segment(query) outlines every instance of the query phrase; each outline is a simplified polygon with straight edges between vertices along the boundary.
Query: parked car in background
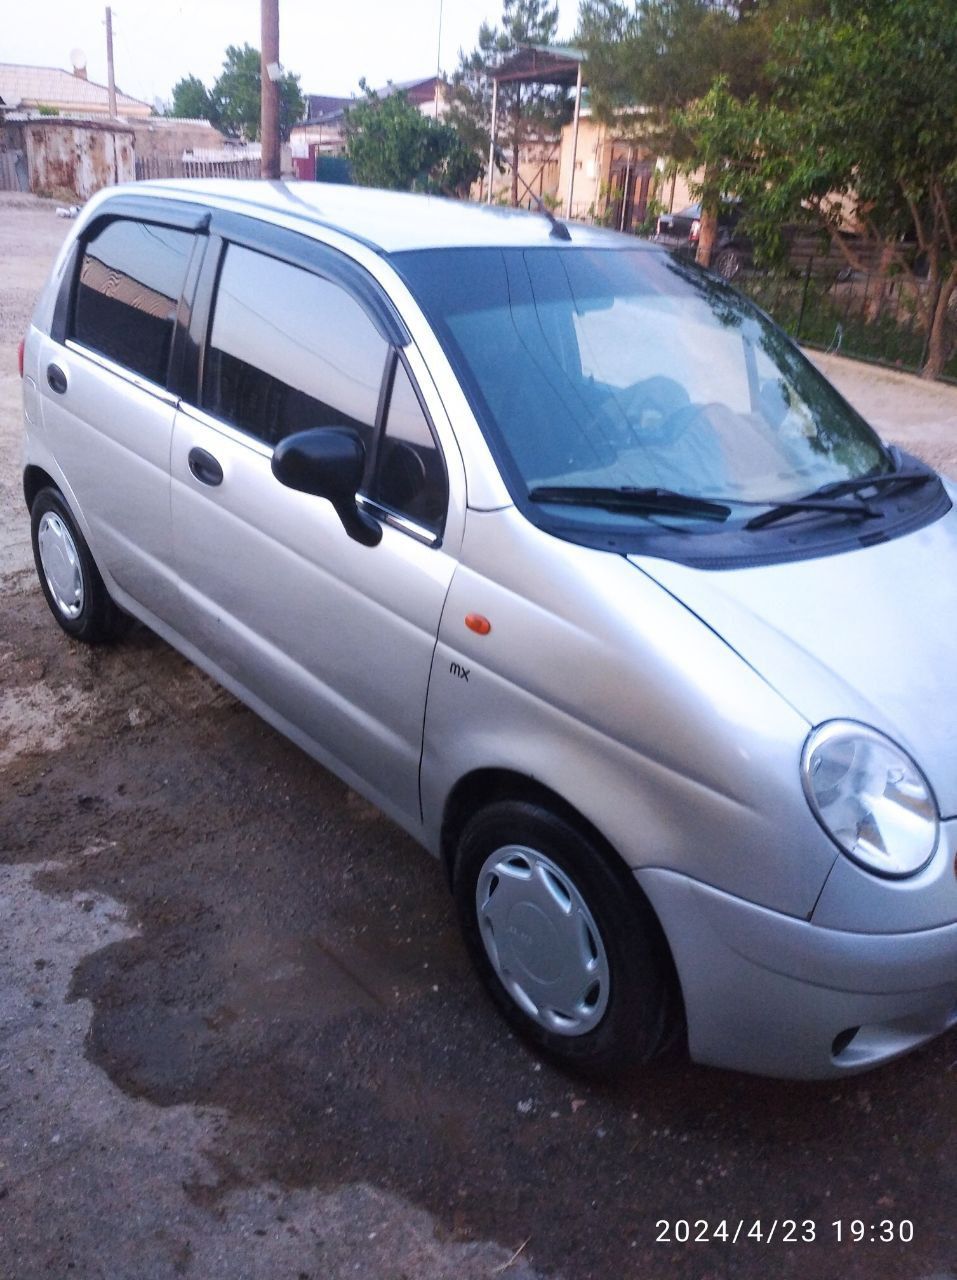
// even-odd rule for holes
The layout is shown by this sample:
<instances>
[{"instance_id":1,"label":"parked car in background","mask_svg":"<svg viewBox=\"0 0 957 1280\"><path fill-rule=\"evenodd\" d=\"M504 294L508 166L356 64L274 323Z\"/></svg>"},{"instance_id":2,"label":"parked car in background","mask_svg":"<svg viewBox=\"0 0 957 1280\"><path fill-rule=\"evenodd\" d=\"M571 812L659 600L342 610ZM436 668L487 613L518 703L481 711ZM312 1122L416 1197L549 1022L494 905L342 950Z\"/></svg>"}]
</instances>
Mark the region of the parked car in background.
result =
<instances>
[{"instance_id":1,"label":"parked car in background","mask_svg":"<svg viewBox=\"0 0 957 1280\"><path fill-rule=\"evenodd\" d=\"M752 245L750 239L738 228L744 212L740 204L733 202L724 206L719 216L718 231L712 256L711 270L731 281L752 260ZM657 220L655 238L657 242L673 248L682 256L692 259L696 254L700 234L701 204L697 201L677 213L661 214Z\"/></svg>"},{"instance_id":2,"label":"parked car in background","mask_svg":"<svg viewBox=\"0 0 957 1280\"><path fill-rule=\"evenodd\" d=\"M595 1071L634 1067L685 1035L695 1061L785 1077L840 1076L890 1060L957 1023L957 660L957 491L929 468L886 447L782 332L722 280L635 238L533 214L342 186L248 182L145 183L103 191L83 209L41 295L22 351L25 451L23 482L39 582L55 621L75 641L116 639L132 614L377 805L444 863L471 959L490 996L514 1030L564 1066Z\"/></svg>"},{"instance_id":3,"label":"parked car in background","mask_svg":"<svg viewBox=\"0 0 957 1280\"><path fill-rule=\"evenodd\" d=\"M700 203L694 203L677 212L663 213L657 218L655 238L658 242L671 246L687 243L690 239L692 227L700 222L701 207Z\"/></svg>"}]
</instances>

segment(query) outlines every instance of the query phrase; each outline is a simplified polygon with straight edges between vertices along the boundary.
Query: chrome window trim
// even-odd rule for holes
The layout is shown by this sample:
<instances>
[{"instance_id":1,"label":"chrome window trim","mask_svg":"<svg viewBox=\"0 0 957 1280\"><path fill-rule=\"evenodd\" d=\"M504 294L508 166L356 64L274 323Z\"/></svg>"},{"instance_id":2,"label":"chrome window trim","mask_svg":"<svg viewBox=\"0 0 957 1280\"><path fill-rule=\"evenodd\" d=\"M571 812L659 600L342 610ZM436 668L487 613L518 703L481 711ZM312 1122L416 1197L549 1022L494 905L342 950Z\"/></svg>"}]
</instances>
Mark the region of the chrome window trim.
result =
<instances>
[{"instance_id":1,"label":"chrome window trim","mask_svg":"<svg viewBox=\"0 0 957 1280\"><path fill-rule=\"evenodd\" d=\"M442 538L433 531L386 507L360 493L357 497L357 503L375 518L395 529L430 547L439 547Z\"/></svg>"},{"instance_id":2,"label":"chrome window trim","mask_svg":"<svg viewBox=\"0 0 957 1280\"><path fill-rule=\"evenodd\" d=\"M442 538L433 531L359 493L356 497L357 503L377 519L395 529L430 547L438 547ZM219 420L193 405L182 401L179 406L181 412L200 425L210 428L237 444L247 447L265 459L272 460L274 449L255 437Z\"/></svg>"},{"instance_id":3,"label":"chrome window trim","mask_svg":"<svg viewBox=\"0 0 957 1280\"><path fill-rule=\"evenodd\" d=\"M150 394L174 409L179 403L179 397L167 389L103 355L71 338L66 338L64 345L73 353L83 357L107 372L111 373L140 390Z\"/></svg>"},{"instance_id":4,"label":"chrome window trim","mask_svg":"<svg viewBox=\"0 0 957 1280\"><path fill-rule=\"evenodd\" d=\"M178 405L182 413L200 425L210 428L235 443L247 447L264 458L271 460L274 449L259 438L217 418L188 402L183 401Z\"/></svg>"}]
</instances>

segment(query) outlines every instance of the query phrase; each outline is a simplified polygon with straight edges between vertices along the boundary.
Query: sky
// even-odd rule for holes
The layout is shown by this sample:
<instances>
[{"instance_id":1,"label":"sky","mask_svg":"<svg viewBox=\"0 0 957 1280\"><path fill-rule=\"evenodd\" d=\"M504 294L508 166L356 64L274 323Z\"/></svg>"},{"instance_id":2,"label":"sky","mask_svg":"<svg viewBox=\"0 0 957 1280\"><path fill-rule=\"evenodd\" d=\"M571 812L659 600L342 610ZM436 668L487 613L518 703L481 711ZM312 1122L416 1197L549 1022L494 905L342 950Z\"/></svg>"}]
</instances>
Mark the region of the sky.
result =
<instances>
[{"instance_id":1,"label":"sky","mask_svg":"<svg viewBox=\"0 0 957 1280\"><path fill-rule=\"evenodd\" d=\"M303 92L347 96L356 91L362 76L374 87L433 75L437 64L440 3L442 8L441 67L448 71L455 69L459 48L473 49L482 20L498 23L501 13L500 0L337 0L280 0L280 58L285 69L300 75ZM194 73L209 86L220 71L227 44L260 44L259 0L119 0L113 7L115 82L122 91L152 103L155 97L168 102L175 81ZM0 28L0 61L71 69L71 51L78 48L86 54L89 79L106 84L105 5L95 0L35 0L34 4L5 0ZM560 0L559 39L572 39L577 19L577 0Z\"/></svg>"}]
</instances>

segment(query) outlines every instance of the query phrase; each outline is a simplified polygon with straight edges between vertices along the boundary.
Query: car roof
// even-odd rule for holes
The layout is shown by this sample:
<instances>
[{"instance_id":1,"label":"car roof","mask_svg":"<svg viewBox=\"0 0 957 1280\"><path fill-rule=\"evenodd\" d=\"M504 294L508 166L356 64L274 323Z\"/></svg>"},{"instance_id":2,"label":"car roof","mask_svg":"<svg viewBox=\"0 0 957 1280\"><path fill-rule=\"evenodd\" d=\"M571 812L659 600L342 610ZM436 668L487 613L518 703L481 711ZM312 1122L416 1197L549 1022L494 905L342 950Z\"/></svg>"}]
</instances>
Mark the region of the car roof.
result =
<instances>
[{"instance_id":1,"label":"car roof","mask_svg":"<svg viewBox=\"0 0 957 1280\"><path fill-rule=\"evenodd\" d=\"M418 195L329 183L218 179L194 180L143 181L123 188L125 194L175 198L268 220L272 214L341 232L387 255L408 250L447 247L526 247L568 244L551 236L551 226L544 214L434 196ZM641 244L633 237L571 221L568 225L572 245L633 250Z\"/></svg>"}]
</instances>

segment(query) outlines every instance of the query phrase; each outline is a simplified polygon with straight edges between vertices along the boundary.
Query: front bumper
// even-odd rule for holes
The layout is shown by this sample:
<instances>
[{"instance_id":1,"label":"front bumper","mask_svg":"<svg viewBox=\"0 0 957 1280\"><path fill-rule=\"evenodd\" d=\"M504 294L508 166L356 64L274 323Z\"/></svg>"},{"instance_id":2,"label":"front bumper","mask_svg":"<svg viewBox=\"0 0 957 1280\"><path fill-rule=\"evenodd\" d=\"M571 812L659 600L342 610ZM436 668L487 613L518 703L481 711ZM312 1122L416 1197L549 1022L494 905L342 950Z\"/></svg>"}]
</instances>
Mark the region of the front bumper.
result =
<instances>
[{"instance_id":1,"label":"front bumper","mask_svg":"<svg viewBox=\"0 0 957 1280\"><path fill-rule=\"evenodd\" d=\"M957 923L913 932L864 933L825 928L756 905L665 869L644 869L635 876L654 907L670 943L684 996L690 1056L701 1063L770 1076L813 1079L841 1076L870 1068L903 1054L957 1024Z\"/></svg>"}]
</instances>

